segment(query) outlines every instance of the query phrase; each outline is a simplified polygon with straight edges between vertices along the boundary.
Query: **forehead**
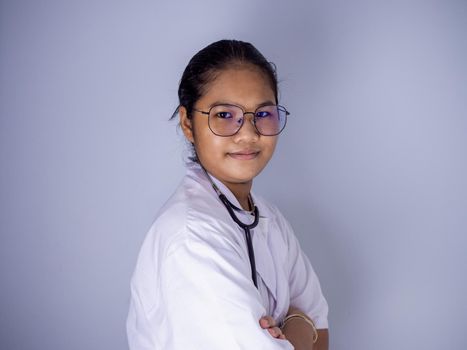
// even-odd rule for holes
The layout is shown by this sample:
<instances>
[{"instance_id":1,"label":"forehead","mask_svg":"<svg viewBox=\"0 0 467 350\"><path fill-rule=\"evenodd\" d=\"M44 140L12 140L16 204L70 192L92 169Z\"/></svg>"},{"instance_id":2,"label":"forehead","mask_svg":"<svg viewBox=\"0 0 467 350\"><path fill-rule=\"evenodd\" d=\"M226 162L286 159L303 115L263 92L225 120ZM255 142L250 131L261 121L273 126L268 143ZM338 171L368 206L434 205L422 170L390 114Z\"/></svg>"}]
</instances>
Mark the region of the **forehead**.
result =
<instances>
[{"instance_id":1,"label":"forehead","mask_svg":"<svg viewBox=\"0 0 467 350\"><path fill-rule=\"evenodd\" d=\"M265 73L255 66L249 65L238 65L217 72L213 80L207 84L205 92L199 100L197 104L206 107L221 103L229 103L236 104L248 109L253 108L266 102L275 103L275 95L270 82Z\"/></svg>"}]
</instances>

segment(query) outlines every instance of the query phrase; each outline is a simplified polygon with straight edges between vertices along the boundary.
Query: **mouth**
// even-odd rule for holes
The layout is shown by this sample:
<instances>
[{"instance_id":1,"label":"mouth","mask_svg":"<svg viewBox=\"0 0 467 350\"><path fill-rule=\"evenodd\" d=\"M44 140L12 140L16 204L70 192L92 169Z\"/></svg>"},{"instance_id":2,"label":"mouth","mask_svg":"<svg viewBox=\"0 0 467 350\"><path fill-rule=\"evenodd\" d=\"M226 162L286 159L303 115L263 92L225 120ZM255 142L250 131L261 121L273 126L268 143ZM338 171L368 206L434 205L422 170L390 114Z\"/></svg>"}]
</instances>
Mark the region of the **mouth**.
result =
<instances>
[{"instance_id":1,"label":"mouth","mask_svg":"<svg viewBox=\"0 0 467 350\"><path fill-rule=\"evenodd\" d=\"M251 150L243 150L236 152L232 152L228 153L229 156L235 159L240 160L250 160L256 158L259 154L260 153L259 151Z\"/></svg>"}]
</instances>

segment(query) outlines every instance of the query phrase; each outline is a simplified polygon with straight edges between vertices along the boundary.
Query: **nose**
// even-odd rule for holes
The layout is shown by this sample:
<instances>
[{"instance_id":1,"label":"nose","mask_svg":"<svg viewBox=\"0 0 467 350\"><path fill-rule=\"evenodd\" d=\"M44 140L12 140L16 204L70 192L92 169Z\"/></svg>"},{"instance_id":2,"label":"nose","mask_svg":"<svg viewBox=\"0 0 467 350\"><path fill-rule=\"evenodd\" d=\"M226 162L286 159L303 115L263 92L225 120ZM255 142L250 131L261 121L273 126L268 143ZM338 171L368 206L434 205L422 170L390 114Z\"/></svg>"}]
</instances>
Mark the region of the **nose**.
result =
<instances>
[{"instance_id":1,"label":"nose","mask_svg":"<svg viewBox=\"0 0 467 350\"><path fill-rule=\"evenodd\" d=\"M259 139L259 134L254 123L254 113L252 112L245 112L243 118L244 118L242 126L234 136L236 141L238 142L242 140L252 142L257 141L258 137Z\"/></svg>"}]
</instances>

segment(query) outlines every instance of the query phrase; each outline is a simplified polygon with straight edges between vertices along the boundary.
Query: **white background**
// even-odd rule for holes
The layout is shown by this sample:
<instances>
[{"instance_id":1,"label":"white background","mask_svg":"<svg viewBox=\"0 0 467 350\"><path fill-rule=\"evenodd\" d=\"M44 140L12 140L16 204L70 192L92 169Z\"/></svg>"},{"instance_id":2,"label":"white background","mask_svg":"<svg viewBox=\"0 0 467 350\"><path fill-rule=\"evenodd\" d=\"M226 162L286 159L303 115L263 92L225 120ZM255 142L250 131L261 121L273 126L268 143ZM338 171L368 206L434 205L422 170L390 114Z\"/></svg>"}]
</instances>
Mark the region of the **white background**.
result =
<instances>
[{"instance_id":1,"label":"white background","mask_svg":"<svg viewBox=\"0 0 467 350\"><path fill-rule=\"evenodd\" d=\"M184 175L185 144L174 122L168 121L177 104L176 92L181 73L192 55L210 42L227 37L251 41L278 67L282 102L292 113L273 161L255 183L255 190L277 204L289 219L319 276L330 306L331 349L467 349L467 289L467 3L463 1L115 1L42 1L0 1L0 282L0 348L7 350L45 349L50 350L126 349L125 321L129 295L129 281L140 245L157 211Z\"/></svg>"}]
</instances>

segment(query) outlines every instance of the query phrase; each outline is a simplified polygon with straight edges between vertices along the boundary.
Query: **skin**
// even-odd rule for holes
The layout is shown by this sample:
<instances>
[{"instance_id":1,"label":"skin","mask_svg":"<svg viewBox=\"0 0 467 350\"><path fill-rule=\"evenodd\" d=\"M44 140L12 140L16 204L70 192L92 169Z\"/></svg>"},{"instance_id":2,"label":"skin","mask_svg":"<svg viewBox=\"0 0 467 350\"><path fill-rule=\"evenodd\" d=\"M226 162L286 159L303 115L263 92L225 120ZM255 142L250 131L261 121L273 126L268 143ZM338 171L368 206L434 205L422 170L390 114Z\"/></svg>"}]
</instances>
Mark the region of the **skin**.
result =
<instances>
[{"instance_id":1,"label":"skin","mask_svg":"<svg viewBox=\"0 0 467 350\"><path fill-rule=\"evenodd\" d=\"M282 331L286 338L294 345L294 349L297 350L313 349L314 350L327 350L329 347L329 335L327 329L318 329L318 338L317 342L313 344L313 329L309 324L302 320L298 318L293 318L287 322L287 324L283 327ZM291 306L288 311L287 315L294 314L301 314L305 315L301 310L295 307Z\"/></svg>"},{"instance_id":2,"label":"skin","mask_svg":"<svg viewBox=\"0 0 467 350\"><path fill-rule=\"evenodd\" d=\"M328 329L318 329L318 338L317 342L313 344L312 334L313 331L311 326L299 319L293 319L288 322L286 326L282 329L277 326L275 320L269 316L265 316L260 319L260 327L268 330L272 337L282 339L286 339L291 342L295 350L328 350L329 346L329 336ZM303 313L297 308L291 307L288 312L288 316L290 314Z\"/></svg>"},{"instance_id":3,"label":"skin","mask_svg":"<svg viewBox=\"0 0 467 350\"><path fill-rule=\"evenodd\" d=\"M181 106L179 110L180 124L185 136L194 146L199 160L206 170L224 184L235 196L244 209L249 209L248 198L254 178L262 171L272 157L278 140L278 136L261 136L256 130L252 122L252 115L248 113L242 127L235 135L228 137L217 136L209 129L207 116L198 112L193 112L192 117L188 116L186 108ZM226 103L242 107L244 111L255 111L259 106L267 104L275 104L275 96L269 82L259 69L249 64L235 65L220 72L213 81L208 84L207 89L203 95L196 103L194 108L203 111L208 111L213 105ZM282 331L271 316L264 316L259 321L260 326L276 338L289 340L296 350L308 349L328 350L328 337L327 330L319 330L319 341L313 345L311 326L299 319L289 321ZM299 309L290 307L288 314L301 313Z\"/></svg>"}]
</instances>

